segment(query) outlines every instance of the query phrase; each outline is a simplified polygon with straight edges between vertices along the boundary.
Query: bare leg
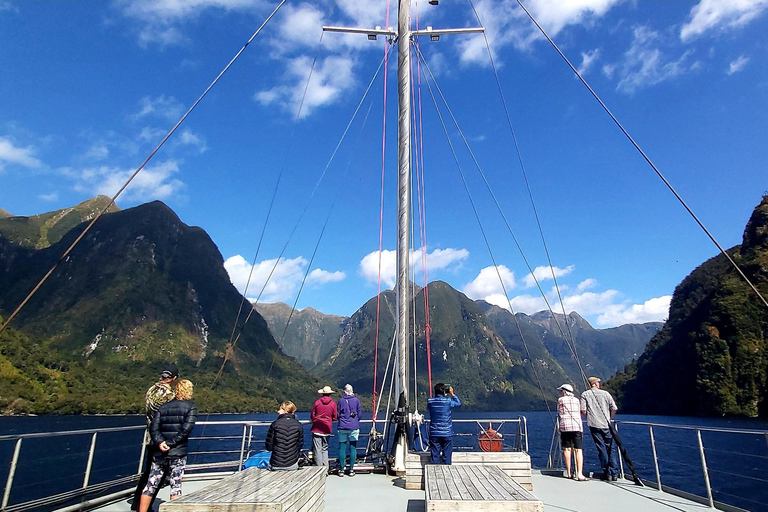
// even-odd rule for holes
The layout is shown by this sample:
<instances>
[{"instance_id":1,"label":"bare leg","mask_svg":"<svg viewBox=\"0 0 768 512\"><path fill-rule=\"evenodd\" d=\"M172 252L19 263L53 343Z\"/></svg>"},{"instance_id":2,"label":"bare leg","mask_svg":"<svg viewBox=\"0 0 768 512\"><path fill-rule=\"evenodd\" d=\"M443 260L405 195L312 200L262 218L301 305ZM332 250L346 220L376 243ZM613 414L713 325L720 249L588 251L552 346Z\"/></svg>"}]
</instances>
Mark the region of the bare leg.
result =
<instances>
[{"instance_id":1,"label":"bare leg","mask_svg":"<svg viewBox=\"0 0 768 512\"><path fill-rule=\"evenodd\" d=\"M566 474L569 479L572 476L571 467L571 458L572 448L564 448L563 451L566 469Z\"/></svg>"},{"instance_id":2,"label":"bare leg","mask_svg":"<svg viewBox=\"0 0 768 512\"><path fill-rule=\"evenodd\" d=\"M575 449L575 457L576 473L576 477L580 479L583 477L583 449Z\"/></svg>"},{"instance_id":3,"label":"bare leg","mask_svg":"<svg viewBox=\"0 0 768 512\"><path fill-rule=\"evenodd\" d=\"M152 496L148 496L142 494L140 498L139 511L140 512L148 512L152 500Z\"/></svg>"}]
</instances>

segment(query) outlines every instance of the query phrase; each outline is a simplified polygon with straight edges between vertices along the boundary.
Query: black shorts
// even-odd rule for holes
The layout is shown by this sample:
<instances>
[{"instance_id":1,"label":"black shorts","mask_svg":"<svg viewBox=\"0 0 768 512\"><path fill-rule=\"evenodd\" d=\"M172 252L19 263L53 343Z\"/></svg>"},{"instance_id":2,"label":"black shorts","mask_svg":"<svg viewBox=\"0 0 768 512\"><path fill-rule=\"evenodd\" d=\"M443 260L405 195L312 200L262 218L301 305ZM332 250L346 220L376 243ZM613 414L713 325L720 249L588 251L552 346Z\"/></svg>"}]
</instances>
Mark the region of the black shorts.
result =
<instances>
[{"instance_id":1,"label":"black shorts","mask_svg":"<svg viewBox=\"0 0 768 512\"><path fill-rule=\"evenodd\" d=\"M569 448L582 449L583 445L582 442L582 431L572 431L570 432L561 432L561 443L563 448Z\"/></svg>"}]
</instances>

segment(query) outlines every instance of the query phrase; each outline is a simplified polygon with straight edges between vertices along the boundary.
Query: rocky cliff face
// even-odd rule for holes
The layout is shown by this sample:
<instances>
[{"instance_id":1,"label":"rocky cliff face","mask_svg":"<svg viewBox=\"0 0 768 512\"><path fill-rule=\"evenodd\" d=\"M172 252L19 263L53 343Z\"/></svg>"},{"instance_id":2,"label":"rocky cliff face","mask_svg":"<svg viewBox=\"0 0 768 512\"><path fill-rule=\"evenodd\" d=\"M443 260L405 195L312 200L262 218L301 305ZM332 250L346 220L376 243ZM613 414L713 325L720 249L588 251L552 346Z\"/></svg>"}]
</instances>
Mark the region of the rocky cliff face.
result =
<instances>
[{"instance_id":1,"label":"rocky cliff face","mask_svg":"<svg viewBox=\"0 0 768 512\"><path fill-rule=\"evenodd\" d=\"M116 378L130 377L132 373L155 376L162 361L176 361L184 374L197 383L202 405L210 410L270 410L287 393L300 404L311 400L316 381L295 362L282 353L269 332L266 322L257 314L246 325L216 387L220 394L206 392L223 362L241 298L230 282L217 248L202 229L185 225L165 204L155 202L104 216L64 261L18 316L13 326L62 360L68 369L92 369L96 374L112 372ZM7 285L0 292L0 311L8 315L44 273L55 264L60 255L86 225L80 224L49 248L35 250L0 236L0 274ZM135 391L140 394L147 388L144 381ZM86 406L84 412L99 412Z\"/></svg>"},{"instance_id":2,"label":"rocky cliff face","mask_svg":"<svg viewBox=\"0 0 768 512\"><path fill-rule=\"evenodd\" d=\"M718 255L694 270L675 290L671 304L669 319L634 365L629 366L610 383L620 396L624 411L649 414L768 416L766 381L768 377L768 310L722 255ZM768 195L753 212L744 232L742 244L727 251L764 296L768 296Z\"/></svg>"}]
</instances>

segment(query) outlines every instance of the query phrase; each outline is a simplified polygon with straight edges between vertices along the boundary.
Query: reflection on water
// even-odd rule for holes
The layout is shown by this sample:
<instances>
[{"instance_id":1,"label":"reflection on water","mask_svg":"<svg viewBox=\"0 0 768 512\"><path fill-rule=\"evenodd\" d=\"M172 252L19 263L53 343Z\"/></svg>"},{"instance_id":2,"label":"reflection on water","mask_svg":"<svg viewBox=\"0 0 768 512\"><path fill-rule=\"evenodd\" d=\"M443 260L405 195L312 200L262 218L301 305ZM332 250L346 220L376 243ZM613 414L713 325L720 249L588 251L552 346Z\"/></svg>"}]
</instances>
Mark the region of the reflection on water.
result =
<instances>
[{"instance_id":1,"label":"reflection on water","mask_svg":"<svg viewBox=\"0 0 768 512\"><path fill-rule=\"evenodd\" d=\"M751 510L768 511L768 487L763 476L768 460L768 438L763 435L732 434L703 432L702 437L715 499ZM18 503L83 486L91 435L80 435L54 439L30 439L23 442L10 504ZM696 431L654 427L662 484L706 496ZM99 433L90 484L95 484L137 472L142 432ZM143 416L40 416L36 417L0 417L0 435L136 425L142 425ZM233 432L231 427L208 425L195 428L189 449L199 454L189 456L189 464L237 459L241 448L241 431ZM545 412L507 413L476 413L454 410L454 419L488 418L515 418L521 414L527 417L531 460L534 467L545 467L555 419ZM621 425L620 430L626 447L640 476L654 482L656 478L647 426ZM618 415L618 420L705 427L768 430L768 422L748 419L724 419ZM480 427L475 423L456 423L456 450L476 448ZM223 421L251 420L273 421L275 414L201 415L200 420ZM14 442L0 442L0 479L4 483L7 477L14 446ZM594 445L586 434L585 439L585 471L600 472ZM517 424L494 422L493 427L503 433L505 447L514 446ZM255 452L262 450L266 428L255 428L250 449ZM339 446L331 439L330 456L336 458ZM304 448L309 449L311 443L307 427ZM368 438L362 436L358 448L363 449ZM298 413L299 420L308 420L308 413ZM378 431L385 426L379 421ZM368 412L363 419L371 419Z\"/></svg>"}]
</instances>

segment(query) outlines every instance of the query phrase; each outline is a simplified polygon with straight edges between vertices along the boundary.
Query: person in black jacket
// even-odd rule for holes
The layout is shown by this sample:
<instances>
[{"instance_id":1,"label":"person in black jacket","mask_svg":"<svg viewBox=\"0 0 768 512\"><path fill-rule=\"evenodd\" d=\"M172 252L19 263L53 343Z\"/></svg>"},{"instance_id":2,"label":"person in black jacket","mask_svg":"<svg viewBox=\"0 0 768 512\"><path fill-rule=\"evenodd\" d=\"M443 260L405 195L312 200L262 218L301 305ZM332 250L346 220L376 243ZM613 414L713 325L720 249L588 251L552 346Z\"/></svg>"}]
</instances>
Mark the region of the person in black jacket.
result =
<instances>
[{"instance_id":1,"label":"person in black jacket","mask_svg":"<svg viewBox=\"0 0 768 512\"><path fill-rule=\"evenodd\" d=\"M159 451L153 460L148 481L142 493L139 512L147 512L151 503L152 498L167 472L169 476L171 491L171 500L181 497L181 483L187 458L188 448L188 439L194 427L197 416L197 408L192 400L193 386L189 380L182 380L177 383L174 399L161 406L155 414L150 427L150 434L154 445L158 447Z\"/></svg>"},{"instance_id":2,"label":"person in black jacket","mask_svg":"<svg viewBox=\"0 0 768 512\"><path fill-rule=\"evenodd\" d=\"M300 451L303 446L304 440L303 426L295 417L296 406L290 401L284 401L277 412L279 416L270 426L266 438L266 449L272 452L270 460L270 470L297 470Z\"/></svg>"}]
</instances>

